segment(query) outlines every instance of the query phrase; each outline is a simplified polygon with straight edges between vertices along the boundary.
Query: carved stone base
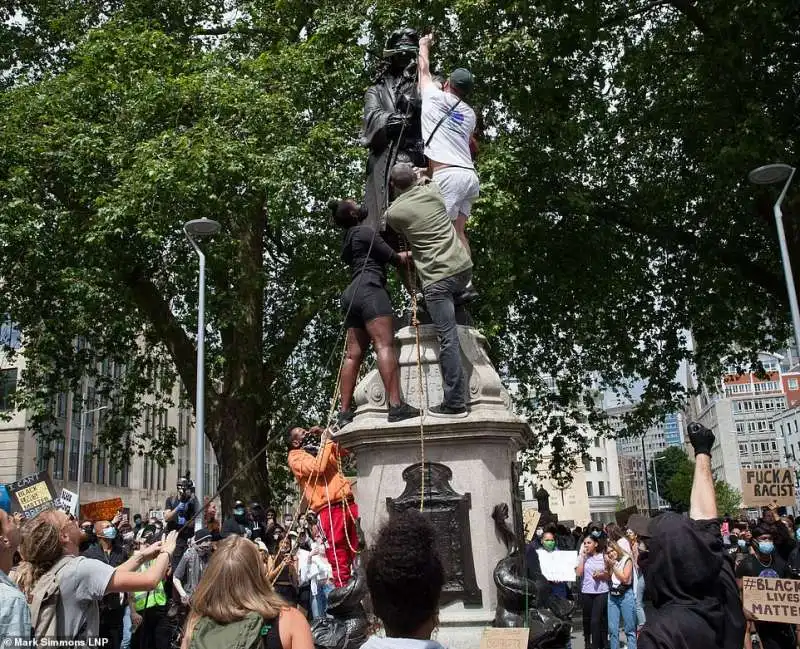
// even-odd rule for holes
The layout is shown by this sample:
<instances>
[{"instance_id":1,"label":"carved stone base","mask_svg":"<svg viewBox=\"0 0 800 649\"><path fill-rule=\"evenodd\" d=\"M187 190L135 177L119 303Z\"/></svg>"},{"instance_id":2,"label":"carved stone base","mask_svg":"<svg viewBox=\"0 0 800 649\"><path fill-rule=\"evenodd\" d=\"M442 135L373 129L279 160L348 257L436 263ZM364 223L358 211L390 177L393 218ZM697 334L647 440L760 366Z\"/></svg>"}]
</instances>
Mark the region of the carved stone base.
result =
<instances>
[{"instance_id":1,"label":"carved stone base","mask_svg":"<svg viewBox=\"0 0 800 649\"><path fill-rule=\"evenodd\" d=\"M462 357L468 377L469 392L467 399L469 414L466 418L440 418L429 416L423 417L424 445L421 441L420 419L388 424L385 390L377 372L370 373L357 387L355 421L337 433L337 440L355 453L357 469L356 495L368 544L373 542L378 528L389 517L389 506L418 506L417 485L406 470L420 461L446 466L437 480L449 470L453 476L445 480L449 488L440 490L443 502L469 502L458 506L468 519L468 530L452 528L449 542L464 530L469 536L477 589L465 588L463 597L454 596L453 590L443 595L438 640L451 649L478 649L483 628L492 625L498 600L492 573L498 561L506 555L505 545L496 535L491 513L496 504L512 502L512 464L527 424L510 410L510 399L486 354L484 337L472 327L459 327ZM423 326L420 330L423 386L422 395L418 388L417 357L414 328L406 327L396 334L401 371L401 385L405 399L413 405L427 408L442 401L442 385L438 357L438 344L433 326ZM432 492L434 475L427 474L425 492L431 510L437 505ZM456 515L445 517L445 508L439 507L437 517L453 525ZM446 563L453 557L442 557Z\"/></svg>"}]
</instances>

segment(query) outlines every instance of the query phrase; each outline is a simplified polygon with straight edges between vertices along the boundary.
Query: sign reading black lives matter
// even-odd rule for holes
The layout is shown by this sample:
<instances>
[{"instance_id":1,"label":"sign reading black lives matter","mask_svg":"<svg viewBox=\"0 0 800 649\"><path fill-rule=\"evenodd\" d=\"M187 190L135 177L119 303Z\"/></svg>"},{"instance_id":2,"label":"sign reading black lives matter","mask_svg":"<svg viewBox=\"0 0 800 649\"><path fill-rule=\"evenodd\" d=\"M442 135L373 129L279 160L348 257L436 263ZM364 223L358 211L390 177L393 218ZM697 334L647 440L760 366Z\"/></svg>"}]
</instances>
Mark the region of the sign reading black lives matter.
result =
<instances>
[{"instance_id":1,"label":"sign reading black lives matter","mask_svg":"<svg viewBox=\"0 0 800 649\"><path fill-rule=\"evenodd\" d=\"M756 507L767 506L774 503L778 506L795 506L795 471L786 467L778 469L741 469L742 497L744 507Z\"/></svg>"},{"instance_id":2,"label":"sign reading black lives matter","mask_svg":"<svg viewBox=\"0 0 800 649\"><path fill-rule=\"evenodd\" d=\"M57 496L50 475L45 471L26 476L18 481L8 484L7 488L12 499L13 511L23 513L25 517L29 519L34 517L44 510L54 509Z\"/></svg>"},{"instance_id":3,"label":"sign reading black lives matter","mask_svg":"<svg viewBox=\"0 0 800 649\"><path fill-rule=\"evenodd\" d=\"M743 609L751 613L757 621L764 621L795 624L800 618L800 580L754 577L744 576L742 580L743 600Z\"/></svg>"}]
</instances>

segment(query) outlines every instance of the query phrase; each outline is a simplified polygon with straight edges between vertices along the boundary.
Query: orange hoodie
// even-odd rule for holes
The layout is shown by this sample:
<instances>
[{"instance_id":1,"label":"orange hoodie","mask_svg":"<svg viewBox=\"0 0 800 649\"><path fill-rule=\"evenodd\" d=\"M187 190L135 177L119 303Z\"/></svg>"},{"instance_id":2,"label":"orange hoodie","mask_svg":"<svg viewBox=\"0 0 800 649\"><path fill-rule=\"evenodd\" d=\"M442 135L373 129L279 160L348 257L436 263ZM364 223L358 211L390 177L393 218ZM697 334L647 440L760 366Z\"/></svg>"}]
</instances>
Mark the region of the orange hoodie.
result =
<instances>
[{"instance_id":1,"label":"orange hoodie","mask_svg":"<svg viewBox=\"0 0 800 649\"><path fill-rule=\"evenodd\" d=\"M303 496L309 504L310 508L317 513L329 504L333 504L352 499L352 492L349 481L338 471L338 458L343 454L336 442L328 440L325 444L319 459L302 449L292 449L288 455L288 463L302 491Z\"/></svg>"}]
</instances>

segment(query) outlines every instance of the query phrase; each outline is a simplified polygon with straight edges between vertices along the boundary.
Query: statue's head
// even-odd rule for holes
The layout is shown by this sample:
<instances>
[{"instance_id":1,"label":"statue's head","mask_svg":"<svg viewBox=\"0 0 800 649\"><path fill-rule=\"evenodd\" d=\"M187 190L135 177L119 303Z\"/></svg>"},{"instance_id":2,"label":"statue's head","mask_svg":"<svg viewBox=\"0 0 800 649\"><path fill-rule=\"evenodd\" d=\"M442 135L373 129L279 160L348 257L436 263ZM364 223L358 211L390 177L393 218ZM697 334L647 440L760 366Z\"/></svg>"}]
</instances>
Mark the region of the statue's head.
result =
<instances>
[{"instance_id":1,"label":"statue's head","mask_svg":"<svg viewBox=\"0 0 800 649\"><path fill-rule=\"evenodd\" d=\"M383 57L390 60L392 67L404 68L417 57L419 45L419 36L417 31L411 28L403 28L393 31L386 42L383 54Z\"/></svg>"}]
</instances>

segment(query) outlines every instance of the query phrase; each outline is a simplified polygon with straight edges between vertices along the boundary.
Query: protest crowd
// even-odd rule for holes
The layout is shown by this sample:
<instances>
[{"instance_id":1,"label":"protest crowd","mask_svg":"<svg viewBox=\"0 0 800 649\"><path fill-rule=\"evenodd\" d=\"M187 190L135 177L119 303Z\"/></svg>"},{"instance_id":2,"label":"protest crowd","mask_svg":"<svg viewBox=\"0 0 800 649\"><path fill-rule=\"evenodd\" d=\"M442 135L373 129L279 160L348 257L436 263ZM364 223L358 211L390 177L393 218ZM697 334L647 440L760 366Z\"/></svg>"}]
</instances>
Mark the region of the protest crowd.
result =
<instances>
[{"instance_id":1,"label":"protest crowd","mask_svg":"<svg viewBox=\"0 0 800 649\"><path fill-rule=\"evenodd\" d=\"M326 597L337 585L332 564L343 559L332 551L321 519L328 504L279 520L276 509L236 499L230 515L221 522L213 501L201 508L188 477L178 481L176 495L166 500L164 511L143 517L120 507L109 520L78 519L56 506L29 517L0 510L0 638L63 638L73 640L101 639L111 649L261 647L309 649L314 645L309 622L326 616ZM784 580L800 580L800 530L792 517L766 506L756 522L718 517L708 452L714 435L696 424L689 433L697 455L689 516L667 512L651 518L633 513L623 526L593 524L571 530L557 524L538 527L526 549L528 576L545 575L553 597L577 602L576 629L582 629L585 648L598 649L639 648L795 649L800 643L800 620L765 621L747 606L746 598L751 579L777 580L777 590L795 593L784 601L794 603L800 590ZM406 640L429 640L438 622L438 602L444 580L442 562L436 553L433 530L422 513L394 514L379 532L364 562L375 624L387 638L371 637L365 647L414 646ZM310 432L294 426L288 434L289 454L302 487L301 453L322 455L321 449L302 444ZM333 440L320 440L330 453L342 452ZM192 523L199 515L203 522L198 531Z\"/></svg>"}]
</instances>

